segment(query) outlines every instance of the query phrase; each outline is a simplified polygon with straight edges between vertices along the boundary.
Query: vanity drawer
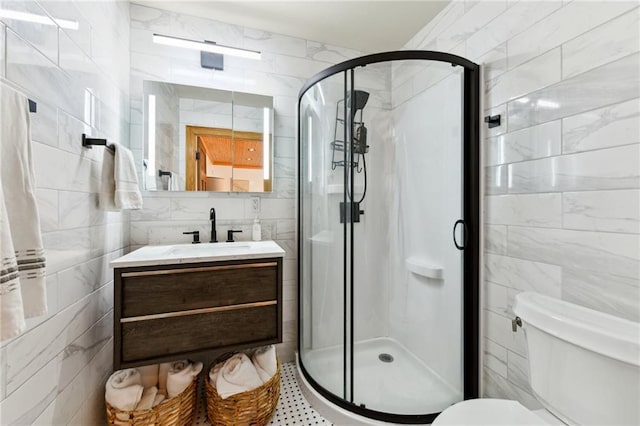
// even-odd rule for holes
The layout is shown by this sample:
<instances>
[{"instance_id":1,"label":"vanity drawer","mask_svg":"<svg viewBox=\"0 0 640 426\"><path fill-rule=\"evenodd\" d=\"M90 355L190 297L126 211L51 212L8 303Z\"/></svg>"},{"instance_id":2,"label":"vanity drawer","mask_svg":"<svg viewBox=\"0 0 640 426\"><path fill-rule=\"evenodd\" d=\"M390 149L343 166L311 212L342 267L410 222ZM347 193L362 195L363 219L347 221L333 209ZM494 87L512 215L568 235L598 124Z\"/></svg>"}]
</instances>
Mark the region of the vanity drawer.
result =
<instances>
[{"instance_id":1,"label":"vanity drawer","mask_svg":"<svg viewBox=\"0 0 640 426\"><path fill-rule=\"evenodd\" d=\"M122 349L121 358L123 363L142 361L155 358L181 354L256 342L279 342L278 323L278 305L274 302L264 302L261 306L238 308L226 307L221 310L209 313L187 314L175 313L169 317L138 320L122 320Z\"/></svg>"},{"instance_id":2,"label":"vanity drawer","mask_svg":"<svg viewBox=\"0 0 640 426\"><path fill-rule=\"evenodd\" d=\"M278 299L278 262L261 261L260 262L158 270L123 272L121 276L122 300L122 317L125 318L164 313L265 301L272 301Z\"/></svg>"}]
</instances>

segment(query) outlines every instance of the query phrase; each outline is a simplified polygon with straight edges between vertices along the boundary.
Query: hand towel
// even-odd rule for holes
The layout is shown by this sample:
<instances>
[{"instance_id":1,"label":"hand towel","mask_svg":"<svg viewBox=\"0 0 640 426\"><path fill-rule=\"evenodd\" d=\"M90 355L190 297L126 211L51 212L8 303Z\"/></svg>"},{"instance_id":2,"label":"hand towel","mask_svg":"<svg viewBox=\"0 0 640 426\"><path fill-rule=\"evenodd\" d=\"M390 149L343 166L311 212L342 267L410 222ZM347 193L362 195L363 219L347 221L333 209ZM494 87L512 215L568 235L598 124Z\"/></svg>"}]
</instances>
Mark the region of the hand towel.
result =
<instances>
[{"instance_id":1,"label":"hand towel","mask_svg":"<svg viewBox=\"0 0 640 426\"><path fill-rule=\"evenodd\" d=\"M142 385L146 389L152 387L158 387L159 376L158 378L159 372L159 364L154 364L152 365L142 366L137 368L141 375Z\"/></svg>"},{"instance_id":2,"label":"hand towel","mask_svg":"<svg viewBox=\"0 0 640 426\"><path fill-rule=\"evenodd\" d=\"M116 143L112 143L115 152L108 148L104 148L101 178L101 185L99 197L99 205L103 210L118 211L125 209L142 209L142 197L139 190L137 176L131 151Z\"/></svg>"},{"instance_id":3,"label":"hand towel","mask_svg":"<svg viewBox=\"0 0 640 426\"><path fill-rule=\"evenodd\" d=\"M155 386L151 386L153 387L144 388L140 401L137 406L135 410L146 410L150 409L154 406L154 402L158 392L158 388Z\"/></svg>"},{"instance_id":4,"label":"hand towel","mask_svg":"<svg viewBox=\"0 0 640 426\"><path fill-rule=\"evenodd\" d=\"M276 374L277 368L276 350L274 345L269 345L256 349L252 357L252 362L255 367L258 374L263 383L269 380Z\"/></svg>"},{"instance_id":5,"label":"hand towel","mask_svg":"<svg viewBox=\"0 0 640 426\"><path fill-rule=\"evenodd\" d=\"M166 387L167 385L167 397L172 398L183 392L192 382L194 378L202 371L203 365L201 362L192 363L186 360L184 361L179 361L172 363L168 373Z\"/></svg>"},{"instance_id":6,"label":"hand towel","mask_svg":"<svg viewBox=\"0 0 640 426\"><path fill-rule=\"evenodd\" d=\"M182 187L181 189L180 181L181 181L180 177L177 173L172 171L170 176L169 179L169 183L168 190L171 191L182 191L183 189Z\"/></svg>"},{"instance_id":7,"label":"hand towel","mask_svg":"<svg viewBox=\"0 0 640 426\"><path fill-rule=\"evenodd\" d=\"M142 197L139 188L135 164L132 152L128 149L114 143L115 147L115 168L114 172L115 180L115 203L118 208L123 209L142 209Z\"/></svg>"},{"instance_id":8,"label":"hand towel","mask_svg":"<svg viewBox=\"0 0 640 426\"><path fill-rule=\"evenodd\" d=\"M0 128L0 202L0 299L0 340L4 340L17 336L25 330L25 318L36 317L47 313L47 302L45 280L45 262L38 210L35 195L35 181L30 134L30 120L27 98L0 84L0 114L2 118Z\"/></svg>"},{"instance_id":9,"label":"hand towel","mask_svg":"<svg viewBox=\"0 0 640 426\"><path fill-rule=\"evenodd\" d=\"M251 361L244 353L240 353L233 356L226 361L220 370L217 376L216 387L218 393L223 400L233 395L252 390L262 385L263 383Z\"/></svg>"},{"instance_id":10,"label":"hand towel","mask_svg":"<svg viewBox=\"0 0 640 426\"><path fill-rule=\"evenodd\" d=\"M110 405L121 410L127 411L131 411L135 409L141 400L144 389L141 384L141 376L136 368L115 371L109 378L106 385L105 399Z\"/></svg>"},{"instance_id":11,"label":"hand towel","mask_svg":"<svg viewBox=\"0 0 640 426\"><path fill-rule=\"evenodd\" d=\"M115 165L115 153L104 147L101 175L99 199L99 205L102 210L111 211L119 211L115 203L115 179L114 175Z\"/></svg>"}]
</instances>

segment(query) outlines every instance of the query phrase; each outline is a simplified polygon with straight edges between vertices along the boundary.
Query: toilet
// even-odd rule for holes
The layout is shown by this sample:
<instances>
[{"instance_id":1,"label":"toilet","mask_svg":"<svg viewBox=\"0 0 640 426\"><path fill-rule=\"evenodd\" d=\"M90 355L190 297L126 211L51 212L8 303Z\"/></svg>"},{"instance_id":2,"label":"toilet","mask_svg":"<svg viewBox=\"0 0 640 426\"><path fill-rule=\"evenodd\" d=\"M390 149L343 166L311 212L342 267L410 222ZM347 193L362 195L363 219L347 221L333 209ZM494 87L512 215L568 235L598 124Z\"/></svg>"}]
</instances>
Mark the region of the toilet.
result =
<instances>
[{"instance_id":1,"label":"toilet","mask_svg":"<svg viewBox=\"0 0 640 426\"><path fill-rule=\"evenodd\" d=\"M513 310L522 323L517 332L524 332L527 344L531 387L533 394L545 409L532 411L515 401L499 399L474 399L461 402L444 410L432 424L437 425L542 425L546 424L591 425L640 425L640 324L532 292L524 292L516 296Z\"/></svg>"}]
</instances>

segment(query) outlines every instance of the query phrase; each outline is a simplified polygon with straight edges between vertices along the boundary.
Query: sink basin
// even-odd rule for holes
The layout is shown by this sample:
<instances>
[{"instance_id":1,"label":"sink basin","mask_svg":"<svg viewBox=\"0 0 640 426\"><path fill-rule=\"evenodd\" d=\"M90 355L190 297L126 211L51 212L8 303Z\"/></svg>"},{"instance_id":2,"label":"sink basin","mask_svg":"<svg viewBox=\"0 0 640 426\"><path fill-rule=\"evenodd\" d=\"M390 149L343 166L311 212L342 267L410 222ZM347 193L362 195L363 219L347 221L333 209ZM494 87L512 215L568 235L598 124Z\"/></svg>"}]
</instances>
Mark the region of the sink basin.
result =
<instances>
[{"instance_id":1,"label":"sink basin","mask_svg":"<svg viewBox=\"0 0 640 426\"><path fill-rule=\"evenodd\" d=\"M211 255L218 255L222 253L230 253L247 252L250 250L250 246L246 244L237 245L237 243L223 243L219 244L200 244L178 245L170 246L166 253L167 255L180 257L193 256L199 256L199 257Z\"/></svg>"},{"instance_id":2,"label":"sink basin","mask_svg":"<svg viewBox=\"0 0 640 426\"><path fill-rule=\"evenodd\" d=\"M111 262L110 266L115 268L175 264L235 260L275 257L284 257L285 251L273 241L245 242L222 243L182 244L151 246L146 246L134 251Z\"/></svg>"}]
</instances>

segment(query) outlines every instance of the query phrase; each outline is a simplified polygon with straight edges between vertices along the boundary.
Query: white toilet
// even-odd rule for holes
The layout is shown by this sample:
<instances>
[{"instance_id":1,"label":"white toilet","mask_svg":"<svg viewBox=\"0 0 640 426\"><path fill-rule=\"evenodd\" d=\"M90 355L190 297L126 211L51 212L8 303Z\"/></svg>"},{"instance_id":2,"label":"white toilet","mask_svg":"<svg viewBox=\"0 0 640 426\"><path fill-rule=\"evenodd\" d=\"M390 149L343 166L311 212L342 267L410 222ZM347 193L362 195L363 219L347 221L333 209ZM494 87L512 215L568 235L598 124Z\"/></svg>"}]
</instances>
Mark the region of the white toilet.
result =
<instances>
[{"instance_id":1,"label":"white toilet","mask_svg":"<svg viewBox=\"0 0 640 426\"><path fill-rule=\"evenodd\" d=\"M522 323L522 329L516 332L524 332L527 343L531 385L534 395L546 410L531 411L515 401L496 399L477 399L464 401L454 405L443 411L432 424L437 425L531 425L558 424L581 425L640 425L640 324L535 293L525 292L516 296L513 310Z\"/></svg>"}]
</instances>

